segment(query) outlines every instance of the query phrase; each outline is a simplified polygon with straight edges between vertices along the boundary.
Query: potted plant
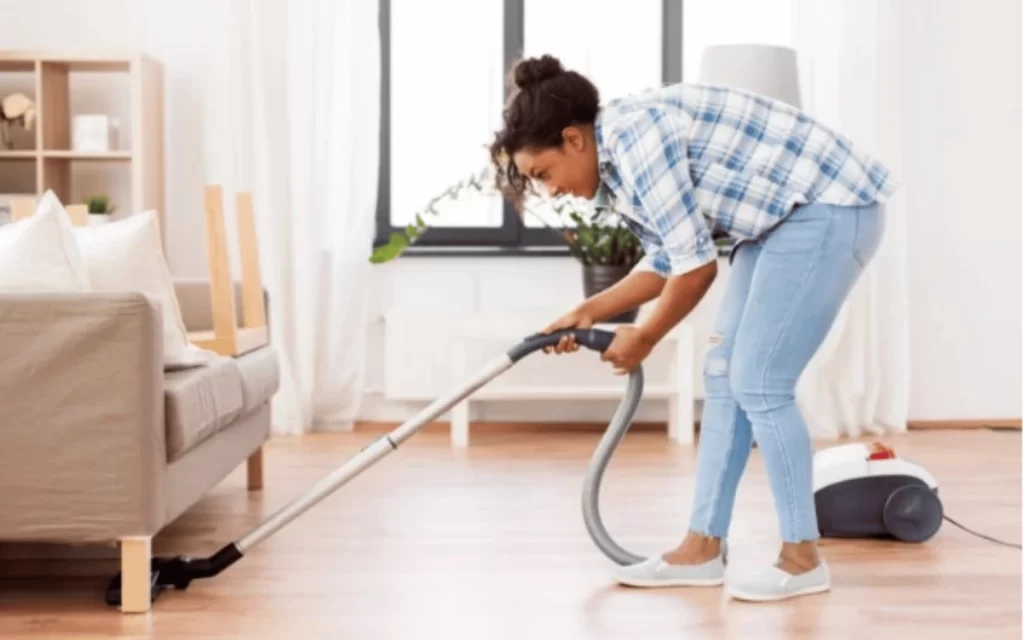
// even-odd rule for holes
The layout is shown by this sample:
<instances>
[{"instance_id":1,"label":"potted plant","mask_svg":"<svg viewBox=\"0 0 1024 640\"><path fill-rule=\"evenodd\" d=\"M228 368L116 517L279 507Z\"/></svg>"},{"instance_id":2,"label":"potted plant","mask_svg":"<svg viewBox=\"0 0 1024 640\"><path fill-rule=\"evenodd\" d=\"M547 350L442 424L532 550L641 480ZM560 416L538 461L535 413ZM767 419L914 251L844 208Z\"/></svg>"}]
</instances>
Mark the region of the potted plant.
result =
<instances>
[{"instance_id":1,"label":"potted plant","mask_svg":"<svg viewBox=\"0 0 1024 640\"><path fill-rule=\"evenodd\" d=\"M547 223L541 216L537 216L547 227L561 236L567 245L572 256L582 265L583 296L589 298L614 285L629 274L642 258L644 254L640 241L625 224L621 216L609 208L589 204L567 196L563 196L550 201L550 207L562 223L556 226ZM632 323L636 318L639 309L635 308L608 320L613 323ZM574 224L567 224L566 218Z\"/></svg>"},{"instance_id":2,"label":"potted plant","mask_svg":"<svg viewBox=\"0 0 1024 640\"><path fill-rule=\"evenodd\" d=\"M110 202L108 197L104 195L95 195L87 198L87 207L89 215L89 222L90 226L94 226L108 222L116 208Z\"/></svg>"},{"instance_id":3,"label":"potted plant","mask_svg":"<svg viewBox=\"0 0 1024 640\"><path fill-rule=\"evenodd\" d=\"M627 275L644 255L639 241L624 224L620 216L609 209L567 197L543 200L555 214L558 222L552 225L528 204L523 205L524 212L534 215L550 230L565 242L571 254L582 266L582 280L584 297L589 297L612 286ZM374 249L370 258L371 263L383 263L397 258L427 230L428 225L423 216L439 216L437 205L446 199L456 200L468 191L485 194L496 193L488 178L491 170L485 168L452 185L429 201L425 207L405 229L391 234L387 243ZM632 322L638 313L636 308L610 320L610 322Z\"/></svg>"}]
</instances>

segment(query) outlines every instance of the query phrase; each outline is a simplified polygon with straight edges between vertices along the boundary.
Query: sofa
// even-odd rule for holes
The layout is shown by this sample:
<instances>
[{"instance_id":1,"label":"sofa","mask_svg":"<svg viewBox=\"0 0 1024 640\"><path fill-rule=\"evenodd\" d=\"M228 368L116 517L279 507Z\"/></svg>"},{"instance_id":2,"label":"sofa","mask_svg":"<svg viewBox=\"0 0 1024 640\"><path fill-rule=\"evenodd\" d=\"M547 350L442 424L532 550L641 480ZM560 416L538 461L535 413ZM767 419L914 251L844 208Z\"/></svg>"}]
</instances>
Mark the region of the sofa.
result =
<instances>
[{"instance_id":1,"label":"sofa","mask_svg":"<svg viewBox=\"0 0 1024 640\"><path fill-rule=\"evenodd\" d=\"M162 317L158 306L141 293L0 293L0 541L75 544L117 544L120 548L123 590L122 611L146 611L150 608L149 581L150 540L241 464L246 463L249 490L262 488L262 446L270 434L270 402L279 385L279 363L271 345L233 357L213 356L203 366L164 370L161 347ZM209 330L212 324L209 287L206 282L176 280L174 285L187 331Z\"/></svg>"}]
</instances>

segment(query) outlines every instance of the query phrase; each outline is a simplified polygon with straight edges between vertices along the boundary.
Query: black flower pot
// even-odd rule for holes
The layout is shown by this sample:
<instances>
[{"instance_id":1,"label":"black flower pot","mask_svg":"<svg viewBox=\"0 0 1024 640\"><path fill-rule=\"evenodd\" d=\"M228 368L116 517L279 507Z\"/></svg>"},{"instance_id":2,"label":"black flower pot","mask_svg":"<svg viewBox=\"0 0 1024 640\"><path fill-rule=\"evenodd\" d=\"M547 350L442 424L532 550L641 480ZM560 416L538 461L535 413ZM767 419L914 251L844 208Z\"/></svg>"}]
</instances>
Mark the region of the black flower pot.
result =
<instances>
[{"instance_id":1,"label":"black flower pot","mask_svg":"<svg viewBox=\"0 0 1024 640\"><path fill-rule=\"evenodd\" d=\"M585 298L589 298L611 287L630 274L631 267L623 265L583 265L583 285ZM629 324L634 322L638 314L639 308L633 308L613 318L608 319L604 322Z\"/></svg>"}]
</instances>

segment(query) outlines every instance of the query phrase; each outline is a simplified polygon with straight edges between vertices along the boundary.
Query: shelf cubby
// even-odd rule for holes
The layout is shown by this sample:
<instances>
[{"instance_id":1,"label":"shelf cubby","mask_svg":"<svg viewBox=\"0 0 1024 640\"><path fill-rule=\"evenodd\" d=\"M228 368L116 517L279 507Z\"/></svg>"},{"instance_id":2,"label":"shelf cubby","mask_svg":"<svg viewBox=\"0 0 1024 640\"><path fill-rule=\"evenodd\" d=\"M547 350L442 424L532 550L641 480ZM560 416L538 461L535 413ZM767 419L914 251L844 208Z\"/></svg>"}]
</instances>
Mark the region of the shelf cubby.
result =
<instances>
[{"instance_id":1,"label":"shelf cubby","mask_svg":"<svg viewBox=\"0 0 1024 640\"><path fill-rule=\"evenodd\" d=\"M89 195L102 192L111 185L118 185L118 193L108 193L122 215L152 209L157 210L163 227L164 203L164 113L163 70L160 63L144 53L118 54L69 54L49 52L0 51L0 99L16 91L24 93L36 102L37 113L34 130L13 136L14 150L0 149L0 194L21 194L38 197L51 188L64 204L73 204ZM73 148L73 117L81 113L101 113L117 118L120 125L117 146L106 152L78 151Z\"/></svg>"}]
</instances>

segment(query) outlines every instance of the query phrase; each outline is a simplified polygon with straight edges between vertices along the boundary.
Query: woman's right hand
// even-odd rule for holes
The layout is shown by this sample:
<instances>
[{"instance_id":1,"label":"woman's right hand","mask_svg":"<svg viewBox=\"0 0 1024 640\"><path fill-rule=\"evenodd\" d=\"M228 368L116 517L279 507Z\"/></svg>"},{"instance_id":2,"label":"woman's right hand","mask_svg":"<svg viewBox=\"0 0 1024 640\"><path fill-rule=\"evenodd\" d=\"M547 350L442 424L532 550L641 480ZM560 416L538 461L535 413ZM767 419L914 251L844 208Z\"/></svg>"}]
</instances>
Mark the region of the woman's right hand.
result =
<instances>
[{"instance_id":1,"label":"woman's right hand","mask_svg":"<svg viewBox=\"0 0 1024 640\"><path fill-rule=\"evenodd\" d=\"M582 307L578 307L554 321L539 333L547 334L566 329L589 329L595 324L594 318ZM554 347L546 347L542 349L546 353L568 353L577 351L580 346L570 334L562 337Z\"/></svg>"}]
</instances>

